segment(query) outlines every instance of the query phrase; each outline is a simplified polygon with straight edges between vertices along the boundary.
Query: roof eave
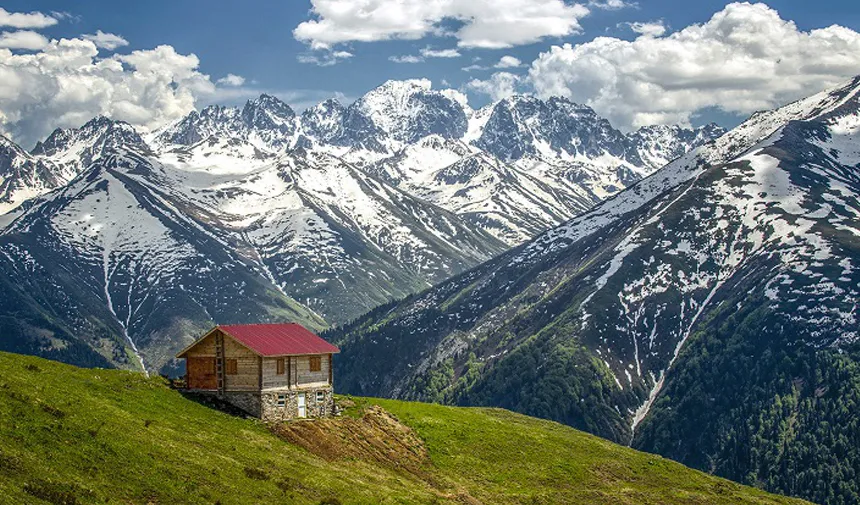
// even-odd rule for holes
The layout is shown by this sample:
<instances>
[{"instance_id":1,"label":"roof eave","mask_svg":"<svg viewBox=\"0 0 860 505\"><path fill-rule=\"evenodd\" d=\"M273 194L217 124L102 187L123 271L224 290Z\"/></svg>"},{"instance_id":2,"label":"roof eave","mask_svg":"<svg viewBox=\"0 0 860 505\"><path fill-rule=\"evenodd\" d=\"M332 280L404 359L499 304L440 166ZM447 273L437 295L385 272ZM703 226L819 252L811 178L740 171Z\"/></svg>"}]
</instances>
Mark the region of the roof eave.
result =
<instances>
[{"instance_id":1,"label":"roof eave","mask_svg":"<svg viewBox=\"0 0 860 505\"><path fill-rule=\"evenodd\" d=\"M331 354L338 354L341 352L338 350L336 351L315 352L301 353L275 354L260 354L260 356L267 358L289 357L300 356L311 356Z\"/></svg>"}]
</instances>

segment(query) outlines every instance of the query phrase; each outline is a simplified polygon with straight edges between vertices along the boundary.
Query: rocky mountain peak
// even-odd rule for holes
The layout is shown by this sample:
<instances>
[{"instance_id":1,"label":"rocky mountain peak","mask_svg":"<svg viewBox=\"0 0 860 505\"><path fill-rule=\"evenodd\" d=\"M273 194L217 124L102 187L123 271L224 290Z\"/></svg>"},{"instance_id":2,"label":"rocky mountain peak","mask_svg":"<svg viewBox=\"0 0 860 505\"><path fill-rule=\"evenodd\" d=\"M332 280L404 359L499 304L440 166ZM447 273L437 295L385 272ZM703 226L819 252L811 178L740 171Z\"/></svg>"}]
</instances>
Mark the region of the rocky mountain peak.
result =
<instances>
[{"instance_id":1,"label":"rocky mountain peak","mask_svg":"<svg viewBox=\"0 0 860 505\"><path fill-rule=\"evenodd\" d=\"M260 129L275 129L282 128L289 125L284 131L290 131L295 127L292 123L296 116L292 108L287 104L281 100L273 96L266 94L261 94L257 99L247 101L241 113L242 118L246 125Z\"/></svg>"},{"instance_id":2,"label":"rocky mountain peak","mask_svg":"<svg viewBox=\"0 0 860 505\"><path fill-rule=\"evenodd\" d=\"M307 109L302 113L300 121L303 134L307 137L311 137L319 142L330 143L336 143L343 140L343 135L344 121L346 113L346 109L337 99L328 99Z\"/></svg>"},{"instance_id":3,"label":"rocky mountain peak","mask_svg":"<svg viewBox=\"0 0 860 505\"><path fill-rule=\"evenodd\" d=\"M617 156L623 155L623 135L612 127L608 121L600 117L589 107L576 104L565 98L552 98L546 101L527 95L517 95L501 101L494 107L481 135L475 143L479 147L488 151L505 161L515 161L527 156L548 158L568 158L580 154L593 158L605 153Z\"/></svg>"},{"instance_id":4,"label":"rocky mountain peak","mask_svg":"<svg viewBox=\"0 0 860 505\"><path fill-rule=\"evenodd\" d=\"M363 116L377 128L396 141L403 142L412 142L431 134L438 134L448 138L461 138L465 133L468 126L467 114L461 101L449 93L431 89L431 81L424 79L402 81L388 81L365 95L349 108L356 113Z\"/></svg>"},{"instance_id":5,"label":"rocky mountain peak","mask_svg":"<svg viewBox=\"0 0 860 505\"><path fill-rule=\"evenodd\" d=\"M257 98L246 102L242 109L217 105L211 105L204 108L199 112L194 111L178 122L159 133L156 138L158 143L164 145L193 145L211 136L233 137L248 140L260 146L280 150L290 145L297 127L295 113L289 105L274 96L263 94Z\"/></svg>"},{"instance_id":6,"label":"rocky mountain peak","mask_svg":"<svg viewBox=\"0 0 860 505\"><path fill-rule=\"evenodd\" d=\"M0 157L4 158L8 158L21 156L25 156L28 154L20 146L4 135L0 134Z\"/></svg>"},{"instance_id":7,"label":"rocky mountain peak","mask_svg":"<svg viewBox=\"0 0 860 505\"><path fill-rule=\"evenodd\" d=\"M94 118L78 128L57 129L44 141L38 142L30 154L44 158L63 165L70 165L74 167L74 171L78 172L102 155L105 150L121 147L140 150L148 150L148 147L133 126L126 122L111 119L101 115Z\"/></svg>"}]
</instances>

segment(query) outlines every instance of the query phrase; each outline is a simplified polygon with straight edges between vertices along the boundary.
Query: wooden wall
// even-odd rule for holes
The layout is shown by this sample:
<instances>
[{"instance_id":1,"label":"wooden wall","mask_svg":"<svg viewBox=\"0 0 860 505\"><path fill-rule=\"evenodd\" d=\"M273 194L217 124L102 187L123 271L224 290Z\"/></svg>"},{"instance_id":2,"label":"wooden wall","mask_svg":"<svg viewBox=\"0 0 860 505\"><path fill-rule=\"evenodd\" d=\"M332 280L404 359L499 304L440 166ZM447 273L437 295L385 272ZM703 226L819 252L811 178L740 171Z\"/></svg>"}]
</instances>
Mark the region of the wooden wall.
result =
<instances>
[{"instance_id":1,"label":"wooden wall","mask_svg":"<svg viewBox=\"0 0 860 505\"><path fill-rule=\"evenodd\" d=\"M290 386L299 387L315 387L329 385L329 371L331 360L329 355L321 355L321 370L316 372L310 372L310 356L302 356L284 357L285 363L285 372L282 376L277 374L277 358L263 358L263 389L282 389Z\"/></svg>"},{"instance_id":2,"label":"wooden wall","mask_svg":"<svg viewBox=\"0 0 860 505\"><path fill-rule=\"evenodd\" d=\"M327 385L329 381L329 367L330 361L326 354L321 357L321 370L317 372L310 372L310 356L302 356L294 357L293 368L296 368L296 383L299 387Z\"/></svg>"},{"instance_id":3,"label":"wooden wall","mask_svg":"<svg viewBox=\"0 0 860 505\"><path fill-rule=\"evenodd\" d=\"M223 334L224 340L224 359L237 359L237 374L232 375L225 374L225 391L254 391L259 390L259 358L256 354L227 335ZM192 358L209 357L215 358L216 354L215 340L217 331L213 333L197 344L187 352L186 357ZM188 376L189 383L200 383L190 376ZM226 362L223 368L226 372ZM190 369L188 373L194 373Z\"/></svg>"},{"instance_id":4,"label":"wooden wall","mask_svg":"<svg viewBox=\"0 0 860 505\"><path fill-rule=\"evenodd\" d=\"M224 340L224 345L225 359L237 359L237 374L233 375L225 375L225 390L232 391L244 391L259 390L259 356L230 337L225 335Z\"/></svg>"},{"instance_id":5,"label":"wooden wall","mask_svg":"<svg viewBox=\"0 0 860 505\"><path fill-rule=\"evenodd\" d=\"M285 362L284 367L284 374L280 375L277 374L277 358L263 358L263 389L287 389L291 383L288 373L292 373L293 377L295 374L295 370L290 368L287 362L291 357L284 357Z\"/></svg>"},{"instance_id":6,"label":"wooden wall","mask_svg":"<svg viewBox=\"0 0 860 505\"><path fill-rule=\"evenodd\" d=\"M208 367L203 364L206 359L215 359L215 337L213 333L190 349L186 354L186 375L188 387L194 389L217 389L217 378L214 372L214 366L211 371L214 373L208 373Z\"/></svg>"},{"instance_id":7,"label":"wooden wall","mask_svg":"<svg viewBox=\"0 0 860 505\"><path fill-rule=\"evenodd\" d=\"M214 332L198 343L187 352L186 356L203 357L215 357L216 353L215 348L215 334Z\"/></svg>"}]
</instances>

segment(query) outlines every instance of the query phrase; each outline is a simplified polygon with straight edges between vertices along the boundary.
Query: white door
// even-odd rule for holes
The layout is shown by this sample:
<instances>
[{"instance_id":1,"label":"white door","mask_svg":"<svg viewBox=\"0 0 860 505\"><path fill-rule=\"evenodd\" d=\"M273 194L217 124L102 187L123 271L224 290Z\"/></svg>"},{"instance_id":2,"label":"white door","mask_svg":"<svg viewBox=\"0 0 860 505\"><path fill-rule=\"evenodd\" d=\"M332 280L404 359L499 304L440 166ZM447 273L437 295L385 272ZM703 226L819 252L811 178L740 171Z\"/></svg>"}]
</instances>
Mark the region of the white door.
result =
<instances>
[{"instance_id":1,"label":"white door","mask_svg":"<svg viewBox=\"0 0 860 505\"><path fill-rule=\"evenodd\" d=\"M302 418L306 417L306 393L299 393L297 401L298 413L298 417Z\"/></svg>"}]
</instances>

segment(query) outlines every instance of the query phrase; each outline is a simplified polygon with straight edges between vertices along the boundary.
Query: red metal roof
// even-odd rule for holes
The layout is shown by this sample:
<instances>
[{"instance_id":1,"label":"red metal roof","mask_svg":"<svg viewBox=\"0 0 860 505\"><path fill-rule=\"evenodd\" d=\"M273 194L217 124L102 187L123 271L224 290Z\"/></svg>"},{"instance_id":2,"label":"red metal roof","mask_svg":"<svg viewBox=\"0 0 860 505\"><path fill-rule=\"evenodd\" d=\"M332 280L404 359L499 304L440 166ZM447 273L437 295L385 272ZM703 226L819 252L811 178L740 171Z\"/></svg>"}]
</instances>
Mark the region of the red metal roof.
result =
<instances>
[{"instance_id":1,"label":"red metal roof","mask_svg":"<svg viewBox=\"0 0 860 505\"><path fill-rule=\"evenodd\" d=\"M219 325L218 328L234 338L252 350L263 356L301 355L338 353L339 349L305 328L299 324L293 323L286 324L258 324L236 325Z\"/></svg>"}]
</instances>

